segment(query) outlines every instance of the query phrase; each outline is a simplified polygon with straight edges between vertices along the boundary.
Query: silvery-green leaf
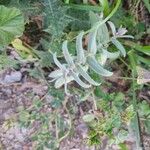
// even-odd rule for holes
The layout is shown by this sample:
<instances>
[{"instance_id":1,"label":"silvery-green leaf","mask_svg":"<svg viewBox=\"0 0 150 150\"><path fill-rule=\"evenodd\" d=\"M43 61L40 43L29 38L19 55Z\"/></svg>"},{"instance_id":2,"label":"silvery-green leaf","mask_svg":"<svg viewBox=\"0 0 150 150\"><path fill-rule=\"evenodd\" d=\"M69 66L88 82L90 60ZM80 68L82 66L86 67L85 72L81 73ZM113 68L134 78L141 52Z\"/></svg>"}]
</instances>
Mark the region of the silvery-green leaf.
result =
<instances>
[{"instance_id":1,"label":"silvery-green leaf","mask_svg":"<svg viewBox=\"0 0 150 150\"><path fill-rule=\"evenodd\" d=\"M81 32L77 37L76 41L76 45L77 57L77 61L83 63L85 63L86 60L85 59L84 51L82 43L82 39L84 34L84 32Z\"/></svg>"},{"instance_id":2,"label":"silvery-green leaf","mask_svg":"<svg viewBox=\"0 0 150 150\"><path fill-rule=\"evenodd\" d=\"M82 67L81 65L78 65L77 69L78 69L79 74L87 81L91 84L97 86L101 85L100 84L100 83L95 82L88 74Z\"/></svg>"},{"instance_id":3,"label":"silvery-green leaf","mask_svg":"<svg viewBox=\"0 0 150 150\"><path fill-rule=\"evenodd\" d=\"M123 35L121 36L117 36L120 38L130 38L134 39L134 37L130 35Z\"/></svg>"},{"instance_id":4,"label":"silvery-green leaf","mask_svg":"<svg viewBox=\"0 0 150 150\"><path fill-rule=\"evenodd\" d=\"M104 24L99 27L97 33L97 38L98 42L104 44L108 43L110 39L109 34L108 28L107 27L105 22ZM99 21L103 21L101 18Z\"/></svg>"},{"instance_id":5,"label":"silvery-green leaf","mask_svg":"<svg viewBox=\"0 0 150 150\"><path fill-rule=\"evenodd\" d=\"M115 52L110 52L106 50L107 57L111 59L115 59L119 57L120 53L119 51Z\"/></svg>"},{"instance_id":6,"label":"silvery-green leaf","mask_svg":"<svg viewBox=\"0 0 150 150\"><path fill-rule=\"evenodd\" d=\"M55 70L50 73L48 77L53 78L57 78L61 76L63 76L63 74L62 70L58 69L60 70Z\"/></svg>"},{"instance_id":7,"label":"silvery-green leaf","mask_svg":"<svg viewBox=\"0 0 150 150\"><path fill-rule=\"evenodd\" d=\"M90 10L89 15L91 26L94 26L96 22L98 22L100 18L97 14L91 11Z\"/></svg>"},{"instance_id":8,"label":"silvery-green leaf","mask_svg":"<svg viewBox=\"0 0 150 150\"><path fill-rule=\"evenodd\" d=\"M108 56L107 55L107 51L103 49L102 50L101 57L99 61L101 65L104 65L106 63Z\"/></svg>"},{"instance_id":9,"label":"silvery-green leaf","mask_svg":"<svg viewBox=\"0 0 150 150\"><path fill-rule=\"evenodd\" d=\"M89 56L87 57L87 61L88 65L92 68L91 69L100 75L105 76L111 76L113 73L103 68L103 66L99 63L97 61L94 56Z\"/></svg>"},{"instance_id":10,"label":"silvery-green leaf","mask_svg":"<svg viewBox=\"0 0 150 150\"><path fill-rule=\"evenodd\" d=\"M92 86L88 84L86 84L79 78L77 74L72 71L71 74L76 82L82 87L84 88L88 88Z\"/></svg>"},{"instance_id":11,"label":"silvery-green leaf","mask_svg":"<svg viewBox=\"0 0 150 150\"><path fill-rule=\"evenodd\" d=\"M73 61L73 59L69 53L67 46L67 40L63 42L62 47L63 52L65 59L68 64L68 65L72 66L76 66L75 65Z\"/></svg>"},{"instance_id":12,"label":"silvery-green leaf","mask_svg":"<svg viewBox=\"0 0 150 150\"><path fill-rule=\"evenodd\" d=\"M120 51L125 58L126 55L126 51L124 47L116 38L112 38L112 42Z\"/></svg>"},{"instance_id":13,"label":"silvery-green leaf","mask_svg":"<svg viewBox=\"0 0 150 150\"><path fill-rule=\"evenodd\" d=\"M88 50L91 54L95 55L97 51L97 45L96 41L97 29L95 29L95 30L90 32L88 36Z\"/></svg>"},{"instance_id":14,"label":"silvery-green leaf","mask_svg":"<svg viewBox=\"0 0 150 150\"><path fill-rule=\"evenodd\" d=\"M54 53L53 56L54 62L60 69L65 70L66 70L66 67L60 63L58 59L57 58L56 53Z\"/></svg>"},{"instance_id":15,"label":"silvery-green leaf","mask_svg":"<svg viewBox=\"0 0 150 150\"><path fill-rule=\"evenodd\" d=\"M61 77L57 79L54 86L56 87L54 88L59 88L65 84L65 78L63 77ZM71 76L67 76L66 79L66 83L68 83L74 80L75 79Z\"/></svg>"},{"instance_id":16,"label":"silvery-green leaf","mask_svg":"<svg viewBox=\"0 0 150 150\"><path fill-rule=\"evenodd\" d=\"M109 34L108 29L105 23L99 27L97 33L98 31L97 35L97 39L99 42L100 43L107 43L108 42L110 38L109 39ZM102 17L100 17L96 14L92 12L89 13L89 14L91 25L93 26L98 22L103 21Z\"/></svg>"},{"instance_id":17,"label":"silvery-green leaf","mask_svg":"<svg viewBox=\"0 0 150 150\"><path fill-rule=\"evenodd\" d=\"M110 21L108 21L108 23L112 31L113 36L117 35L116 34L116 28L114 24Z\"/></svg>"}]
</instances>

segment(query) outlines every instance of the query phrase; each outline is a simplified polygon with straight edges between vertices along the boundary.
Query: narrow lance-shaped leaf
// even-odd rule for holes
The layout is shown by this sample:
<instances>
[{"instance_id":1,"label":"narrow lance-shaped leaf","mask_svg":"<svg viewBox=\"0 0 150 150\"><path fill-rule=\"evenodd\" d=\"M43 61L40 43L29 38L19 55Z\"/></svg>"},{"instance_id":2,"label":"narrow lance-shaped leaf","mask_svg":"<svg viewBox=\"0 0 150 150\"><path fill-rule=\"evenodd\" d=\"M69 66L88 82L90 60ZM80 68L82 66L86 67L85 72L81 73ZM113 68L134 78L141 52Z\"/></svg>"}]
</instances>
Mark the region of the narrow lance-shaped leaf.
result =
<instances>
[{"instance_id":1,"label":"narrow lance-shaped leaf","mask_svg":"<svg viewBox=\"0 0 150 150\"><path fill-rule=\"evenodd\" d=\"M93 70L100 75L105 76L111 76L113 73L103 68L103 66L98 63L94 56L88 56L87 61L88 64L91 68Z\"/></svg>"},{"instance_id":2,"label":"narrow lance-shaped leaf","mask_svg":"<svg viewBox=\"0 0 150 150\"><path fill-rule=\"evenodd\" d=\"M99 61L101 65L104 65L106 62L108 57L107 54L107 50L102 49L101 57L100 61Z\"/></svg>"},{"instance_id":3,"label":"narrow lance-shaped leaf","mask_svg":"<svg viewBox=\"0 0 150 150\"><path fill-rule=\"evenodd\" d=\"M117 36L120 38L129 38L133 39L135 38L131 35L123 35L121 36Z\"/></svg>"},{"instance_id":4,"label":"narrow lance-shaped leaf","mask_svg":"<svg viewBox=\"0 0 150 150\"><path fill-rule=\"evenodd\" d=\"M88 88L92 86L88 84L86 84L80 79L76 73L72 71L71 74L76 82L81 86L84 88Z\"/></svg>"},{"instance_id":5,"label":"narrow lance-shaped leaf","mask_svg":"<svg viewBox=\"0 0 150 150\"><path fill-rule=\"evenodd\" d=\"M105 50L108 58L113 59L115 59L119 57L120 53L120 51L114 52L110 52L106 50Z\"/></svg>"},{"instance_id":6,"label":"narrow lance-shaped leaf","mask_svg":"<svg viewBox=\"0 0 150 150\"><path fill-rule=\"evenodd\" d=\"M90 32L88 38L89 38L88 43L88 50L91 54L95 55L97 51L97 45L96 41L97 29L93 30L95 31Z\"/></svg>"},{"instance_id":7,"label":"narrow lance-shaped leaf","mask_svg":"<svg viewBox=\"0 0 150 150\"><path fill-rule=\"evenodd\" d=\"M88 74L79 64L77 68L79 73L79 75L80 73L82 77L91 84L97 86L101 85L100 84L100 83L95 82Z\"/></svg>"},{"instance_id":8,"label":"narrow lance-shaped leaf","mask_svg":"<svg viewBox=\"0 0 150 150\"><path fill-rule=\"evenodd\" d=\"M67 40L63 42L62 47L63 52L65 59L68 64L68 65L72 66L76 66L75 65L73 61L73 59L69 53L67 46Z\"/></svg>"},{"instance_id":9,"label":"narrow lance-shaped leaf","mask_svg":"<svg viewBox=\"0 0 150 150\"><path fill-rule=\"evenodd\" d=\"M53 57L55 63L60 69L65 70L66 70L66 67L60 63L58 59L57 60L56 52L55 54L54 52Z\"/></svg>"},{"instance_id":10,"label":"narrow lance-shaped leaf","mask_svg":"<svg viewBox=\"0 0 150 150\"><path fill-rule=\"evenodd\" d=\"M107 27L105 22L103 25L102 25L98 28L97 37L98 42L103 44L107 44L109 41L110 40L108 28ZM104 20L101 18L98 20L102 22Z\"/></svg>"},{"instance_id":11,"label":"narrow lance-shaped leaf","mask_svg":"<svg viewBox=\"0 0 150 150\"><path fill-rule=\"evenodd\" d=\"M112 42L120 51L125 58L126 55L126 51L122 44L115 38L112 38Z\"/></svg>"},{"instance_id":12,"label":"narrow lance-shaped leaf","mask_svg":"<svg viewBox=\"0 0 150 150\"><path fill-rule=\"evenodd\" d=\"M76 41L76 45L77 57L77 61L83 63L85 63L86 59L85 58L84 51L82 43L82 39L84 34L84 32L81 32L77 37Z\"/></svg>"},{"instance_id":13,"label":"narrow lance-shaped leaf","mask_svg":"<svg viewBox=\"0 0 150 150\"><path fill-rule=\"evenodd\" d=\"M59 69L59 70L52 71L49 75L48 77L53 78L57 78L61 76L63 76L63 74L62 70Z\"/></svg>"},{"instance_id":14,"label":"narrow lance-shaped leaf","mask_svg":"<svg viewBox=\"0 0 150 150\"><path fill-rule=\"evenodd\" d=\"M113 36L117 35L116 34L116 29L114 24L110 21L108 21L108 23L112 31Z\"/></svg>"},{"instance_id":15,"label":"narrow lance-shaped leaf","mask_svg":"<svg viewBox=\"0 0 150 150\"><path fill-rule=\"evenodd\" d=\"M55 88L59 88L65 84L66 84L74 80L75 79L71 76L67 76L66 78L66 82L65 79L62 75L62 77L58 78L55 83Z\"/></svg>"},{"instance_id":16,"label":"narrow lance-shaped leaf","mask_svg":"<svg viewBox=\"0 0 150 150\"><path fill-rule=\"evenodd\" d=\"M89 14L90 21L92 28L95 24L96 23L99 21L99 17L98 14L95 13L91 11L90 10Z\"/></svg>"}]
</instances>

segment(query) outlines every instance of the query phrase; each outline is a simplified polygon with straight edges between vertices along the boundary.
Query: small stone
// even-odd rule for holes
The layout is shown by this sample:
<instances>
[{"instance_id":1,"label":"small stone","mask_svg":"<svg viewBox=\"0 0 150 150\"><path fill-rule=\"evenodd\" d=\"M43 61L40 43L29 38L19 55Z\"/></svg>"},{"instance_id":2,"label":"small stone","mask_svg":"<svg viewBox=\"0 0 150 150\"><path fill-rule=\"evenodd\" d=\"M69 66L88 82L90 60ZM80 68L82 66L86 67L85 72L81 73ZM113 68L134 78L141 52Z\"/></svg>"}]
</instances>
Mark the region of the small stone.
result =
<instances>
[{"instance_id":1,"label":"small stone","mask_svg":"<svg viewBox=\"0 0 150 150\"><path fill-rule=\"evenodd\" d=\"M15 72L11 72L11 74L9 75L7 74L4 79L3 83L10 83L19 82L21 80L22 76L21 72L17 71Z\"/></svg>"}]
</instances>

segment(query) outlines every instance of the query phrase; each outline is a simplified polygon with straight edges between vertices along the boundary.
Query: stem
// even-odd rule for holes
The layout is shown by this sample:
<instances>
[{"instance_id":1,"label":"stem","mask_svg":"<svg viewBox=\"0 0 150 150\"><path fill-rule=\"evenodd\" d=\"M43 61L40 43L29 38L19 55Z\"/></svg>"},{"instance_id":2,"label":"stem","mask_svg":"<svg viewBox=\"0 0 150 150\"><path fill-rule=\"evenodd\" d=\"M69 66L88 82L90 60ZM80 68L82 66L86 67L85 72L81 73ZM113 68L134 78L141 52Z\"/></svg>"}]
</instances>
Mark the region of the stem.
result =
<instances>
[{"instance_id":1,"label":"stem","mask_svg":"<svg viewBox=\"0 0 150 150\"><path fill-rule=\"evenodd\" d=\"M75 4L66 4L66 6L68 6L70 8L80 10L91 11L102 12L103 11L102 7L96 6L87 5Z\"/></svg>"},{"instance_id":2,"label":"stem","mask_svg":"<svg viewBox=\"0 0 150 150\"><path fill-rule=\"evenodd\" d=\"M140 127L139 118L137 108L138 110L137 106L136 91L135 92L136 87L135 87L136 85L135 80L132 80L132 90L133 94L132 101L135 113L135 117L134 119L136 127L136 132L135 130L136 136L136 142L137 148L138 150L143 149L142 146L143 145L142 142L140 132L141 132ZM131 51L127 54L129 54L129 57L132 69L132 78L135 78L136 74L136 68L135 70L136 66L136 62L134 60L134 55L133 51Z\"/></svg>"},{"instance_id":3,"label":"stem","mask_svg":"<svg viewBox=\"0 0 150 150\"><path fill-rule=\"evenodd\" d=\"M97 105L97 103L95 97L94 92L92 92L93 102L94 110L98 110Z\"/></svg>"},{"instance_id":4,"label":"stem","mask_svg":"<svg viewBox=\"0 0 150 150\"><path fill-rule=\"evenodd\" d=\"M107 15L109 14L109 4L108 0L99 0L99 1L101 4L104 10L104 14Z\"/></svg>"},{"instance_id":5,"label":"stem","mask_svg":"<svg viewBox=\"0 0 150 150\"><path fill-rule=\"evenodd\" d=\"M59 139L58 141L59 143L66 138L67 138L70 133L72 126L72 119L69 111L66 105L67 102L69 97L67 95L65 98L64 105L63 103L64 108L66 111L69 117L69 128L66 134L60 138Z\"/></svg>"},{"instance_id":6,"label":"stem","mask_svg":"<svg viewBox=\"0 0 150 150\"><path fill-rule=\"evenodd\" d=\"M89 30L84 33L86 34L96 29L97 28L98 28L109 20L115 13L119 7L121 2L121 0L117 0L117 3L115 7L109 15L102 21L97 22L95 26Z\"/></svg>"}]
</instances>

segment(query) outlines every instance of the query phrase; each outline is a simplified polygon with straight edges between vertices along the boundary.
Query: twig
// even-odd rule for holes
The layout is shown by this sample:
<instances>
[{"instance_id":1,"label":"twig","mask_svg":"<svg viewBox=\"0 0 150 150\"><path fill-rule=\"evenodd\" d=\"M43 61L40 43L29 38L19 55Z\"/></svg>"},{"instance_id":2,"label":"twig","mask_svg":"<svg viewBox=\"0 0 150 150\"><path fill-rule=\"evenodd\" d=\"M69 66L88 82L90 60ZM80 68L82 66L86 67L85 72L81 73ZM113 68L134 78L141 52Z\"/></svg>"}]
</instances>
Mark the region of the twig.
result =
<instances>
[{"instance_id":1,"label":"twig","mask_svg":"<svg viewBox=\"0 0 150 150\"><path fill-rule=\"evenodd\" d=\"M72 119L69 111L66 105L68 101L69 98L66 94L65 99L63 105L65 110L66 110L67 113L69 118L69 128L66 134L60 138L58 140L59 143L66 138L67 138L70 133L72 126Z\"/></svg>"}]
</instances>

